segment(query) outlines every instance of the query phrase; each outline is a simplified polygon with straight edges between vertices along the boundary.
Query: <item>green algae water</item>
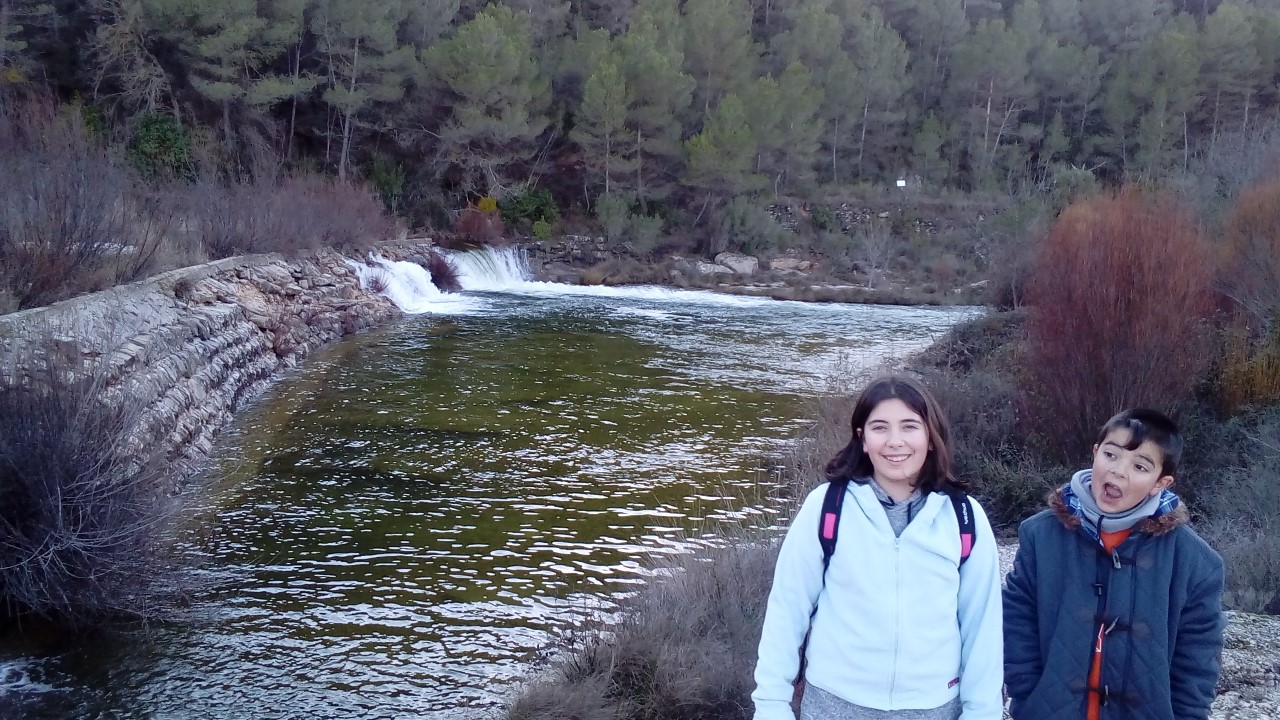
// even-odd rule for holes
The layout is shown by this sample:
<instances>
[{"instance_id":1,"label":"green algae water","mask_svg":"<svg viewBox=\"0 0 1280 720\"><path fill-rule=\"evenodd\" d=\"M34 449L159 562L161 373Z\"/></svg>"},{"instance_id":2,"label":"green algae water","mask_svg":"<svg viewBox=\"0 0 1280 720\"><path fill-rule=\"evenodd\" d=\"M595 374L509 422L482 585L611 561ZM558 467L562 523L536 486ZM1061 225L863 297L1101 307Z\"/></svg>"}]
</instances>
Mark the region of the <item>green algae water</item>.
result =
<instances>
[{"instance_id":1,"label":"green algae water","mask_svg":"<svg viewBox=\"0 0 1280 720\"><path fill-rule=\"evenodd\" d=\"M656 554L684 552L715 539L706 529L755 514L767 525L775 513L761 487L771 480L760 459L783 447L806 423L810 399L826 390L832 374L918 349L976 309L806 304L652 288L574 288L524 281L515 256L459 257L466 293L437 297L412 270L387 264L393 298L416 314L319 352L241 415L220 441L218 471L228 488L187 543L214 589L198 601L198 620L128 638L0 645L0 717L49 718L494 718L519 681L533 672L556 634L584 615L608 611L612 599L646 581L645 562Z\"/></svg>"}]
</instances>

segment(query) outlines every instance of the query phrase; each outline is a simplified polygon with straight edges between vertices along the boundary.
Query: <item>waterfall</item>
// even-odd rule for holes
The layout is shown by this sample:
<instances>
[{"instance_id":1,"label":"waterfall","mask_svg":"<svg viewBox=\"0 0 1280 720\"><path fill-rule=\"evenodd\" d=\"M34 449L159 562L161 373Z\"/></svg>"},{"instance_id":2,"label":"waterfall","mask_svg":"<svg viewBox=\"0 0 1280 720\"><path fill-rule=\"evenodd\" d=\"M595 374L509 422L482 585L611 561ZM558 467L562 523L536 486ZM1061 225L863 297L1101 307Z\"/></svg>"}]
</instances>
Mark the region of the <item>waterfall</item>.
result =
<instances>
[{"instance_id":1,"label":"waterfall","mask_svg":"<svg viewBox=\"0 0 1280 720\"><path fill-rule=\"evenodd\" d=\"M503 291L521 288L531 281L531 273L528 266L527 258L522 250L514 247L497 248L487 247L478 250L451 253L447 256L457 269L460 283L463 289L469 291Z\"/></svg>"},{"instance_id":2,"label":"waterfall","mask_svg":"<svg viewBox=\"0 0 1280 720\"><path fill-rule=\"evenodd\" d=\"M634 286L618 287L570 285L533 280L525 252L517 247L484 247L474 251L442 251L456 269L463 293L443 293L435 287L427 270L416 263L388 260L372 253L366 263L347 261L360 277L362 288L385 295L406 313L469 314L484 312L490 303L477 293L497 292L541 296L584 296L604 298L623 298L684 304L748 306L779 302L765 298L722 294L701 290L678 290L655 286Z\"/></svg>"}]
</instances>

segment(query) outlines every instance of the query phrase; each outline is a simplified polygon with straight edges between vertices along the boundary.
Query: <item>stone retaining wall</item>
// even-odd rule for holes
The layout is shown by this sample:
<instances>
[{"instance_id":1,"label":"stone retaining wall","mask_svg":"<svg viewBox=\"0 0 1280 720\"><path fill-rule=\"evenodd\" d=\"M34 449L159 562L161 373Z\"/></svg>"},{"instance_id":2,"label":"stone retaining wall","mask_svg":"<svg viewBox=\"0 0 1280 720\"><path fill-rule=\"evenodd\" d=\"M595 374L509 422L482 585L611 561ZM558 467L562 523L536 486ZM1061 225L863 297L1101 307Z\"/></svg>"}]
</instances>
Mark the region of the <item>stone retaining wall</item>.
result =
<instances>
[{"instance_id":1,"label":"stone retaining wall","mask_svg":"<svg viewBox=\"0 0 1280 720\"><path fill-rule=\"evenodd\" d=\"M172 464L175 480L190 474L209 453L215 437L244 403L261 392L282 369L294 366L316 348L355 331L384 322L401 312L385 298L363 290L355 273L338 253L323 251L290 261L278 255L244 256L168 272L154 278L27 311L0 316L0 382L15 382L52 364L61 371L87 367L101 380L107 398L127 398L146 407L130 443L137 450L159 448ZM408 256L421 254L412 243L395 251Z\"/></svg>"}]
</instances>

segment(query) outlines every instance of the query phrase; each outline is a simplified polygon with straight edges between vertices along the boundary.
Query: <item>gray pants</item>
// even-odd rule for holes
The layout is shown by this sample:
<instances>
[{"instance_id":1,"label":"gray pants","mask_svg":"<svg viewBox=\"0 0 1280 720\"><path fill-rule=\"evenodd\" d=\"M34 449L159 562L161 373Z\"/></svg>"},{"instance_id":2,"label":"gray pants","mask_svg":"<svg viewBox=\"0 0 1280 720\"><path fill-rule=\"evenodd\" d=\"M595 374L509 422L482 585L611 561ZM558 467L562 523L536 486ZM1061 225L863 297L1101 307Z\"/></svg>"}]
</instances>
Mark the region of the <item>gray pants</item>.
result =
<instances>
[{"instance_id":1,"label":"gray pants","mask_svg":"<svg viewBox=\"0 0 1280 720\"><path fill-rule=\"evenodd\" d=\"M806 684L803 693L800 710L800 720L959 720L962 709L962 703L959 695L942 706L931 709L919 709L890 711L867 708L848 702L811 684Z\"/></svg>"}]
</instances>

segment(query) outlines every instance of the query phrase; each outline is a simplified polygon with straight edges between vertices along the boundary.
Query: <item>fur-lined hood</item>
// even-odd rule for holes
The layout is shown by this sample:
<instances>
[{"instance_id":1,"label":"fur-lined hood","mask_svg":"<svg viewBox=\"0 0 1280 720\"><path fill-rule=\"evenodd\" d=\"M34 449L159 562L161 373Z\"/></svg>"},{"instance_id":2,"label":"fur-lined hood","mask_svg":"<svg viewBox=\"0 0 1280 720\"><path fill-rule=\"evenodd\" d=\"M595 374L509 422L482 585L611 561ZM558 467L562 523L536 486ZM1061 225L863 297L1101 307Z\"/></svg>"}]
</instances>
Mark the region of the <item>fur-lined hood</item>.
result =
<instances>
[{"instance_id":1,"label":"fur-lined hood","mask_svg":"<svg viewBox=\"0 0 1280 720\"><path fill-rule=\"evenodd\" d=\"M1189 514L1184 505L1180 504L1173 511L1159 516L1146 518L1138 522L1133 528L1138 531L1153 536L1160 536L1170 532L1179 526L1189 523ZM1047 498L1049 508L1061 523L1069 530L1078 530L1081 524L1081 518L1072 513L1064 501L1061 487L1052 491Z\"/></svg>"}]
</instances>

